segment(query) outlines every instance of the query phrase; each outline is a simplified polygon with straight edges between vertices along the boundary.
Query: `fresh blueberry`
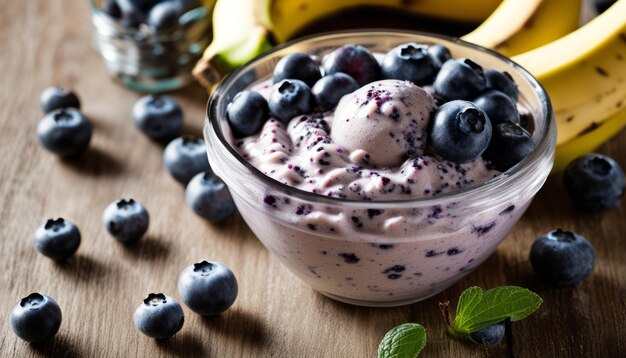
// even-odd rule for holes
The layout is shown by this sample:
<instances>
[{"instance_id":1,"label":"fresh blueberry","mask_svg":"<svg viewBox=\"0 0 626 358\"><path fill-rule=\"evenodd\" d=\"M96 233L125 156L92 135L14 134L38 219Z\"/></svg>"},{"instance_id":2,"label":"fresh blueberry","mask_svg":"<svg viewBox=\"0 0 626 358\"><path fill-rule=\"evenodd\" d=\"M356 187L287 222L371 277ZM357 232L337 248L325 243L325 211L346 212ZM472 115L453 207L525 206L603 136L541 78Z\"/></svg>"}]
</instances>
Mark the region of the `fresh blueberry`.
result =
<instances>
[{"instance_id":1,"label":"fresh blueberry","mask_svg":"<svg viewBox=\"0 0 626 358\"><path fill-rule=\"evenodd\" d=\"M436 93L448 100L453 100L458 99L469 100L476 97L485 90L486 84L485 76L482 67L469 59L461 58L447 61L442 66L434 81L434 88Z\"/></svg>"},{"instance_id":2,"label":"fresh blueberry","mask_svg":"<svg viewBox=\"0 0 626 358\"><path fill-rule=\"evenodd\" d=\"M122 25L127 28L136 29L142 24L146 22L147 10L151 4L150 5L151 0L117 0L117 4L118 4L121 10L121 17Z\"/></svg>"},{"instance_id":3,"label":"fresh blueberry","mask_svg":"<svg viewBox=\"0 0 626 358\"><path fill-rule=\"evenodd\" d=\"M616 2L616 0L593 0L593 4L596 10L599 14L604 12Z\"/></svg>"},{"instance_id":4,"label":"fresh blueberry","mask_svg":"<svg viewBox=\"0 0 626 358\"><path fill-rule=\"evenodd\" d=\"M563 178L564 185L566 190L575 203L579 206L588 210L596 212L607 210L618 206L624 196L625 188L625 179L623 170L616 161L609 157L604 155L592 153L585 155L574 160L566 167Z\"/></svg>"},{"instance_id":5,"label":"fresh blueberry","mask_svg":"<svg viewBox=\"0 0 626 358\"><path fill-rule=\"evenodd\" d=\"M530 261L535 272L544 282L552 286L567 286L576 284L586 278L593 270L595 263L595 253L593 248L589 242L583 237L571 232L556 229L536 239L531 248L530 253Z\"/></svg>"},{"instance_id":6,"label":"fresh blueberry","mask_svg":"<svg viewBox=\"0 0 626 358\"><path fill-rule=\"evenodd\" d=\"M77 250L81 242L81 236L78 228L72 223L62 218L47 220L45 224L39 227L36 231L33 237L34 244L37 250L44 255L55 260L64 260L72 256Z\"/></svg>"},{"instance_id":7,"label":"fresh blueberry","mask_svg":"<svg viewBox=\"0 0 626 358\"><path fill-rule=\"evenodd\" d=\"M93 129L91 124L83 114L76 109L72 108L61 108L47 114L39 123L36 131L39 141L46 149L55 154L62 157L70 157L75 156L81 153L88 147L92 134Z\"/></svg>"},{"instance_id":8,"label":"fresh blueberry","mask_svg":"<svg viewBox=\"0 0 626 358\"><path fill-rule=\"evenodd\" d=\"M161 293L150 293L137 308L134 313L134 322L137 328L144 334L152 338L161 339L165 339L170 337L177 333L182 327L184 323L184 313L179 303L174 298Z\"/></svg>"},{"instance_id":9,"label":"fresh blueberry","mask_svg":"<svg viewBox=\"0 0 626 358\"><path fill-rule=\"evenodd\" d=\"M471 340L478 344L483 345L490 346L498 344L502 339L504 337L506 325L505 326L505 321L501 321L501 322L489 325L471 333L470 334Z\"/></svg>"},{"instance_id":10,"label":"fresh blueberry","mask_svg":"<svg viewBox=\"0 0 626 358\"><path fill-rule=\"evenodd\" d=\"M484 152L488 145L492 135L492 127L485 113L471 102L459 100L455 100L446 103L439 107L434 114L431 131L431 142L433 150L439 155L445 159L459 163L463 163L471 161L477 158Z\"/></svg>"},{"instance_id":11,"label":"fresh blueberry","mask_svg":"<svg viewBox=\"0 0 626 358\"><path fill-rule=\"evenodd\" d=\"M121 199L110 204L106 208L103 214L103 223L107 232L116 239L125 244L133 243L139 240L147 231L149 224L149 215L145 208L139 203L132 199Z\"/></svg>"},{"instance_id":12,"label":"fresh blueberry","mask_svg":"<svg viewBox=\"0 0 626 358\"><path fill-rule=\"evenodd\" d=\"M273 74L273 83L277 83L287 79L295 79L300 80L307 84L309 87L314 85L321 77L321 73L319 64L307 54L301 53L292 53L282 58L275 66Z\"/></svg>"},{"instance_id":13,"label":"fresh blueberry","mask_svg":"<svg viewBox=\"0 0 626 358\"><path fill-rule=\"evenodd\" d=\"M182 7L180 2L176 0L171 0L158 3L150 10L147 21L148 25L154 30L158 32L161 31L168 31L177 27L179 23L179 19L182 13Z\"/></svg>"},{"instance_id":14,"label":"fresh blueberry","mask_svg":"<svg viewBox=\"0 0 626 358\"><path fill-rule=\"evenodd\" d=\"M374 56L364 47L360 45L345 45L336 49L324 57L323 62L323 67L326 74L330 74L340 72L346 73L356 80L360 87L380 79L381 75L380 65Z\"/></svg>"},{"instance_id":15,"label":"fresh blueberry","mask_svg":"<svg viewBox=\"0 0 626 358\"><path fill-rule=\"evenodd\" d=\"M185 196L188 206L191 207L196 214L212 222L221 222L231 217L236 212L236 207L226 184L218 177L210 171L196 174L187 185Z\"/></svg>"},{"instance_id":16,"label":"fresh blueberry","mask_svg":"<svg viewBox=\"0 0 626 358\"><path fill-rule=\"evenodd\" d=\"M534 147L534 143L531 136L527 131L517 124L507 123L502 123L494 127L490 144L483 155L485 159L489 160L496 169L503 172L509 169L524 159L527 155L533 151Z\"/></svg>"},{"instance_id":17,"label":"fresh blueberry","mask_svg":"<svg viewBox=\"0 0 626 358\"><path fill-rule=\"evenodd\" d=\"M520 116L515 103L505 94L496 90L490 90L483 93L475 99L473 100L474 104L483 110L487 115L493 126L503 123L519 124L520 120Z\"/></svg>"},{"instance_id":18,"label":"fresh blueberry","mask_svg":"<svg viewBox=\"0 0 626 358\"><path fill-rule=\"evenodd\" d=\"M511 75L506 71L502 72L495 70L491 69L487 69L485 72L486 85L486 89L491 90L497 90L509 96L511 100L515 103L519 100L519 89L513 79Z\"/></svg>"},{"instance_id":19,"label":"fresh blueberry","mask_svg":"<svg viewBox=\"0 0 626 358\"><path fill-rule=\"evenodd\" d=\"M197 174L211 169L208 161L206 149L204 141L200 138L192 136L182 136L171 141L166 147L163 154L164 165L173 178L179 182L185 185Z\"/></svg>"},{"instance_id":20,"label":"fresh blueberry","mask_svg":"<svg viewBox=\"0 0 626 358\"><path fill-rule=\"evenodd\" d=\"M428 52L429 52L431 56L438 60L441 65L452 58L451 54L448 48L442 45L436 44L428 47Z\"/></svg>"},{"instance_id":21,"label":"fresh blueberry","mask_svg":"<svg viewBox=\"0 0 626 358\"><path fill-rule=\"evenodd\" d=\"M291 119L299 115L309 113L312 109L312 102L310 89L307 84L299 80L283 80L273 86L272 90L269 97L268 104L271 115L282 122L283 124L287 125Z\"/></svg>"},{"instance_id":22,"label":"fresh blueberry","mask_svg":"<svg viewBox=\"0 0 626 358\"><path fill-rule=\"evenodd\" d=\"M238 292L238 286L236 278L232 271L228 267L221 263L213 261L203 261L189 266L182 271L178 280L178 291L183 301L192 311L203 316L215 316L225 311L235 302Z\"/></svg>"},{"instance_id":23,"label":"fresh blueberry","mask_svg":"<svg viewBox=\"0 0 626 358\"><path fill-rule=\"evenodd\" d=\"M17 336L26 341L33 343L44 341L54 336L58 331L60 327L62 319L62 315L60 307L54 299L44 294L36 293L32 293L21 300L13 307L10 318L11 328Z\"/></svg>"},{"instance_id":24,"label":"fresh blueberry","mask_svg":"<svg viewBox=\"0 0 626 358\"><path fill-rule=\"evenodd\" d=\"M148 136L153 139L159 141L165 141L178 136L183 125L183 113L177 102L169 96L149 95L141 98L134 103L132 111L132 116L137 127Z\"/></svg>"},{"instance_id":25,"label":"fresh blueberry","mask_svg":"<svg viewBox=\"0 0 626 358\"><path fill-rule=\"evenodd\" d=\"M121 18L122 14L122 11L117 1L118 0L105 0L101 10L112 18L117 19Z\"/></svg>"},{"instance_id":26,"label":"fresh blueberry","mask_svg":"<svg viewBox=\"0 0 626 358\"><path fill-rule=\"evenodd\" d=\"M441 64L428 52L428 46L415 43L407 43L398 46L390 50L385 56L381 64L381 69L382 77L388 79L394 79L410 81L419 86L432 83L433 80Z\"/></svg>"},{"instance_id":27,"label":"fresh blueberry","mask_svg":"<svg viewBox=\"0 0 626 358\"><path fill-rule=\"evenodd\" d=\"M40 99L40 104L43 111L46 114L58 109L67 108L71 108L80 109L80 101L77 95L73 92L69 90L63 88L59 86L51 86L42 92Z\"/></svg>"},{"instance_id":28,"label":"fresh blueberry","mask_svg":"<svg viewBox=\"0 0 626 358\"><path fill-rule=\"evenodd\" d=\"M352 92L356 91L359 87L356 81L351 77L344 73L338 72L323 77L315 83L311 90L318 108L323 111L330 110L335 107L343 96Z\"/></svg>"},{"instance_id":29,"label":"fresh blueberry","mask_svg":"<svg viewBox=\"0 0 626 358\"><path fill-rule=\"evenodd\" d=\"M235 96L227 108L227 119L236 137L240 138L254 134L258 131L269 117L269 111L268 104L264 97L257 92L251 91L242 91Z\"/></svg>"}]
</instances>

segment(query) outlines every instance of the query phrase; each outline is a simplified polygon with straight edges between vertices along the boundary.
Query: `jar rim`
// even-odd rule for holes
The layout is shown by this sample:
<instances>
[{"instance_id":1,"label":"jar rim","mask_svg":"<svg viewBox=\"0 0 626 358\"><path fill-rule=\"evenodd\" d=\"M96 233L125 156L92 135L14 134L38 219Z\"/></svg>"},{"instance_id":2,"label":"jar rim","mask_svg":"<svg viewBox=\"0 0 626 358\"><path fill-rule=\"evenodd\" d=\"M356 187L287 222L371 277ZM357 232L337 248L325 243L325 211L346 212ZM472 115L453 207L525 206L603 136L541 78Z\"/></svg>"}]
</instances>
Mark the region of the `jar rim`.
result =
<instances>
[{"instance_id":1,"label":"jar rim","mask_svg":"<svg viewBox=\"0 0 626 358\"><path fill-rule=\"evenodd\" d=\"M409 208L441 205L462 200L478 194L477 200L483 196L487 197L499 189L519 182L535 173L542 162L551 161L555 150L556 138L556 126L549 97L542 85L525 69L505 56L487 48L464 41L459 38L419 31L387 29L364 29L327 32L298 38L274 47L253 59L230 74L220 83L210 96L204 126L206 136L211 132L232 159L268 187L281 193L309 202L360 208L365 202L368 208ZM414 35L447 41L488 54L510 66L528 82L539 101L542 118L535 119L535 123L543 122L542 130L533 151L512 168L481 184L460 189L430 197L424 197L408 199L368 201L333 197L300 189L281 182L263 173L239 154L228 141L221 129L220 123L222 119L218 114L218 105L226 89L237 79L239 74L245 71L250 67L277 52L301 43L316 40L355 36L364 36L369 35Z\"/></svg>"}]
</instances>

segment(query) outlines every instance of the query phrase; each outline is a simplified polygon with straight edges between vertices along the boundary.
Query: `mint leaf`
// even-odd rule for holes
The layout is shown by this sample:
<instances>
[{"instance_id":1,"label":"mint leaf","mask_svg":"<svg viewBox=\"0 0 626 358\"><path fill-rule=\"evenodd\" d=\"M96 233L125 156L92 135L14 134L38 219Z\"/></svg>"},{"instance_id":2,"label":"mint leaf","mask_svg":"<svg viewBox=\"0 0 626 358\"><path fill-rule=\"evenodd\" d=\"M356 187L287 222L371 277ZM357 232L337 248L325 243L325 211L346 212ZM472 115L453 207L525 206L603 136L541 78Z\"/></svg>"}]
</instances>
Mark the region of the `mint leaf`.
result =
<instances>
[{"instance_id":1,"label":"mint leaf","mask_svg":"<svg viewBox=\"0 0 626 358\"><path fill-rule=\"evenodd\" d=\"M478 287L473 287L469 288L463 292L459 300L455 320L451 332L456 335L464 336L488 325L500 322L508 317L513 321L521 320L536 311L543 301L538 295L527 289L515 286L504 286L488 290L483 293L482 289Z\"/></svg>"},{"instance_id":2,"label":"mint leaf","mask_svg":"<svg viewBox=\"0 0 626 358\"><path fill-rule=\"evenodd\" d=\"M415 323L406 323L395 327L385 334L378 348L378 358L416 358L420 354L426 343L426 332L424 327Z\"/></svg>"}]
</instances>

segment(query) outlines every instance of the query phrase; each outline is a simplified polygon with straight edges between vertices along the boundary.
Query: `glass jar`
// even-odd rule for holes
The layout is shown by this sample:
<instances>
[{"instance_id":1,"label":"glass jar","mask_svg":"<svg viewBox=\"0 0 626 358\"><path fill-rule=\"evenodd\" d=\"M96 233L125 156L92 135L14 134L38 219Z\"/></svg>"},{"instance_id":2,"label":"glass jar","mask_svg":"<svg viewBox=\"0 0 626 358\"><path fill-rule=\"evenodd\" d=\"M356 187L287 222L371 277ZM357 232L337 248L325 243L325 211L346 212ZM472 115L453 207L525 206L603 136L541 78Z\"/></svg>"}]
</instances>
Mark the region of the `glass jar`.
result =
<instances>
[{"instance_id":1,"label":"glass jar","mask_svg":"<svg viewBox=\"0 0 626 358\"><path fill-rule=\"evenodd\" d=\"M442 291L469 273L490 256L520 218L550 173L554 158L556 129L549 98L541 86L528 72L508 59L490 50L453 38L406 31L354 31L327 34L301 39L275 48L240 68L220 84L210 99L204 133L212 168L228 186L243 219L268 250L308 285L325 295L347 303L369 306L397 306L425 299ZM323 196L288 186L265 175L245 160L232 146L233 139L226 117L226 106L238 92L270 77L277 61L289 53L304 52L321 57L340 46L349 43L361 44L374 52L384 52L405 42L445 45L455 57L467 57L486 67L509 72L519 86L521 104L529 110L532 120L528 128L536 145L534 151L514 167L483 184L432 197L409 200L381 201L362 201ZM354 218L366 219L372 211L382 218L378 230L362 230Z\"/></svg>"},{"instance_id":2,"label":"glass jar","mask_svg":"<svg viewBox=\"0 0 626 358\"><path fill-rule=\"evenodd\" d=\"M153 93L169 91L183 87L193 80L191 72L196 63L211 40L211 10L203 6L190 10L180 16L178 29L164 33L153 33L146 24L141 24L136 28L127 27L101 10L104 0L91 0L94 45L101 55L110 74L128 87L139 92Z\"/></svg>"}]
</instances>

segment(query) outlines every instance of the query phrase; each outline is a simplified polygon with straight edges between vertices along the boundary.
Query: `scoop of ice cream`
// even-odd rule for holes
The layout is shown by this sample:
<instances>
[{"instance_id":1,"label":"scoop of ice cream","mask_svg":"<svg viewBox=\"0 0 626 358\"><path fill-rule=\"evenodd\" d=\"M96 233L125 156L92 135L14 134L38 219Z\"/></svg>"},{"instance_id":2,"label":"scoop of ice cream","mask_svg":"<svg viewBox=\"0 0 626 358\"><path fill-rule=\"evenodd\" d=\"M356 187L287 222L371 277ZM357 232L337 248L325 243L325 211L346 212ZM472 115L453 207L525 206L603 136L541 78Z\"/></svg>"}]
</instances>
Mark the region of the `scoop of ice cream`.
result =
<instances>
[{"instance_id":1,"label":"scoop of ice cream","mask_svg":"<svg viewBox=\"0 0 626 358\"><path fill-rule=\"evenodd\" d=\"M422 155L426 145L428 126L431 112L436 108L434 99L423 89L408 81L390 80L373 82L342 98L336 109L331 132L331 137L335 143L350 151L362 150L367 154L362 156L363 164L381 167L388 167L401 164L407 157Z\"/></svg>"}]
</instances>

